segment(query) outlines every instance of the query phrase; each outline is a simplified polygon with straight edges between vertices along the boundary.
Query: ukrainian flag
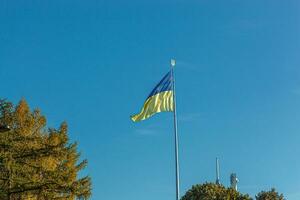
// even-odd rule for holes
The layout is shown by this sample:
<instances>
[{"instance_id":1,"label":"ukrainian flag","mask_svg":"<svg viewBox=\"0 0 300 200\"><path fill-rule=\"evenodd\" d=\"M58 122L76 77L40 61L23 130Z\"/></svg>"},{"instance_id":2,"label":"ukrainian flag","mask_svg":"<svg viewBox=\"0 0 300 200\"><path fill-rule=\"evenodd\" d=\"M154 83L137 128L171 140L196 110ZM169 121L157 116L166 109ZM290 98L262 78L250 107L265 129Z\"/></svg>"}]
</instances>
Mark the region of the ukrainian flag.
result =
<instances>
[{"instance_id":1,"label":"ukrainian flag","mask_svg":"<svg viewBox=\"0 0 300 200\"><path fill-rule=\"evenodd\" d=\"M173 94L172 75L172 71L169 71L163 78L156 86L152 91L146 100L142 109L140 113L130 117L135 122L144 120L159 112L170 112L174 111Z\"/></svg>"}]
</instances>

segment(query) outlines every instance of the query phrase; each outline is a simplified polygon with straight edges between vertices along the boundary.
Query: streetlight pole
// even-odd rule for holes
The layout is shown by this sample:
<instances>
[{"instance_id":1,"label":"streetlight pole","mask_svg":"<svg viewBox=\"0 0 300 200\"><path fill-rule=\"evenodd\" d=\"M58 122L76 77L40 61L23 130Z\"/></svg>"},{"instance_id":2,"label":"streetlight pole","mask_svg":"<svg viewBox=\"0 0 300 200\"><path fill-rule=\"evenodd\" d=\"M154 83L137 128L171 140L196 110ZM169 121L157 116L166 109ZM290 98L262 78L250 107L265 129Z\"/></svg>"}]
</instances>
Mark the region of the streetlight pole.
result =
<instances>
[{"instance_id":1,"label":"streetlight pole","mask_svg":"<svg viewBox=\"0 0 300 200\"><path fill-rule=\"evenodd\" d=\"M11 200L11 192L10 194L11 190L11 167L12 166L8 166L9 170L8 168L8 174L9 178L8 179L9 183L9 187L8 200ZM9 131L11 130L10 126L6 125L1 125L0 128L0 133L4 133ZM11 155L9 155L9 159L11 159L11 157L10 157ZM9 164L10 165L10 161Z\"/></svg>"}]
</instances>

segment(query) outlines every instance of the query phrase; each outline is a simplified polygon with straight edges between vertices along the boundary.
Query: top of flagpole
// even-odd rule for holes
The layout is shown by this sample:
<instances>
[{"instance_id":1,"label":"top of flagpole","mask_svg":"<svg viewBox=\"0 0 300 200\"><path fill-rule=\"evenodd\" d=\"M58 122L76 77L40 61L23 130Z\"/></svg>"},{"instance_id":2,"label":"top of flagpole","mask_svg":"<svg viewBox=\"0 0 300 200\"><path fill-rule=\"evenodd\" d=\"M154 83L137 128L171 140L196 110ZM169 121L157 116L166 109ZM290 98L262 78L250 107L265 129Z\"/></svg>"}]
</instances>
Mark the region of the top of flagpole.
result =
<instances>
[{"instance_id":1,"label":"top of flagpole","mask_svg":"<svg viewBox=\"0 0 300 200\"><path fill-rule=\"evenodd\" d=\"M171 59L170 62L172 67L175 67L176 63L176 60L175 59Z\"/></svg>"}]
</instances>

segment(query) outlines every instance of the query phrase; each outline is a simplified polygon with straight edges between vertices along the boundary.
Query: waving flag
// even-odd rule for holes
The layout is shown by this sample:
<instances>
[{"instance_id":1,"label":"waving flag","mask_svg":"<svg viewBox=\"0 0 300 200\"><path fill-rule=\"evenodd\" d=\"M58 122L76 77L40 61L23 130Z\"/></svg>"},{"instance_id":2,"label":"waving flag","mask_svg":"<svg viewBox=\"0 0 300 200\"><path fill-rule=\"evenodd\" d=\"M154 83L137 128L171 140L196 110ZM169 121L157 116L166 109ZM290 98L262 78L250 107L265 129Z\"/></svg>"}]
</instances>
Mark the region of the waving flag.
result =
<instances>
[{"instance_id":1,"label":"waving flag","mask_svg":"<svg viewBox=\"0 0 300 200\"><path fill-rule=\"evenodd\" d=\"M137 114L133 116L131 116L131 119L135 122L141 121L146 119L152 116L157 113L162 112L170 112L174 111L173 91L172 80L172 73L170 70L156 86L152 91L146 100L143 107L139 114Z\"/></svg>"},{"instance_id":2,"label":"waving flag","mask_svg":"<svg viewBox=\"0 0 300 200\"><path fill-rule=\"evenodd\" d=\"M130 117L135 122L144 120L152 116L157 113L162 112L173 112L174 119L175 153L175 166L176 188L176 200L180 200L180 195L179 172L179 164L178 145L177 122L176 105L175 90L175 86L174 69L176 62L174 59L171 59L171 69L156 86L152 91L146 100L139 114Z\"/></svg>"}]
</instances>

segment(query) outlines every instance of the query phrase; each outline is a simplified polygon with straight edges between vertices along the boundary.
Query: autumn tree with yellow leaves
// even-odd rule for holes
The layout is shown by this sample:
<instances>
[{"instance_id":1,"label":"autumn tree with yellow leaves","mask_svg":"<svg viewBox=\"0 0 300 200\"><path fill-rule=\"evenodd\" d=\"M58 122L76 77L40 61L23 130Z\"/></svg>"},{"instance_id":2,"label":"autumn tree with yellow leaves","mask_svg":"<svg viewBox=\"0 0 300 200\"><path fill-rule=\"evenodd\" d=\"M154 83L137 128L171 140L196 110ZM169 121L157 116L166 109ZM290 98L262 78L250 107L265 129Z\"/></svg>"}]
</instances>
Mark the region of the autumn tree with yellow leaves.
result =
<instances>
[{"instance_id":1,"label":"autumn tree with yellow leaves","mask_svg":"<svg viewBox=\"0 0 300 200\"><path fill-rule=\"evenodd\" d=\"M14 106L10 101L0 100L0 124L4 124L10 126L11 130L6 132L0 133L0 199L17 200L50 200L54 199L61 200L89 199L91 195L91 179L89 176L79 177L79 172L87 166L87 160L81 160L78 152L76 143L70 143L67 132L68 128L66 123L62 123L58 129L51 128L47 128L46 123L46 119L38 109L31 111L25 100L21 100L18 105Z\"/></svg>"}]
</instances>

